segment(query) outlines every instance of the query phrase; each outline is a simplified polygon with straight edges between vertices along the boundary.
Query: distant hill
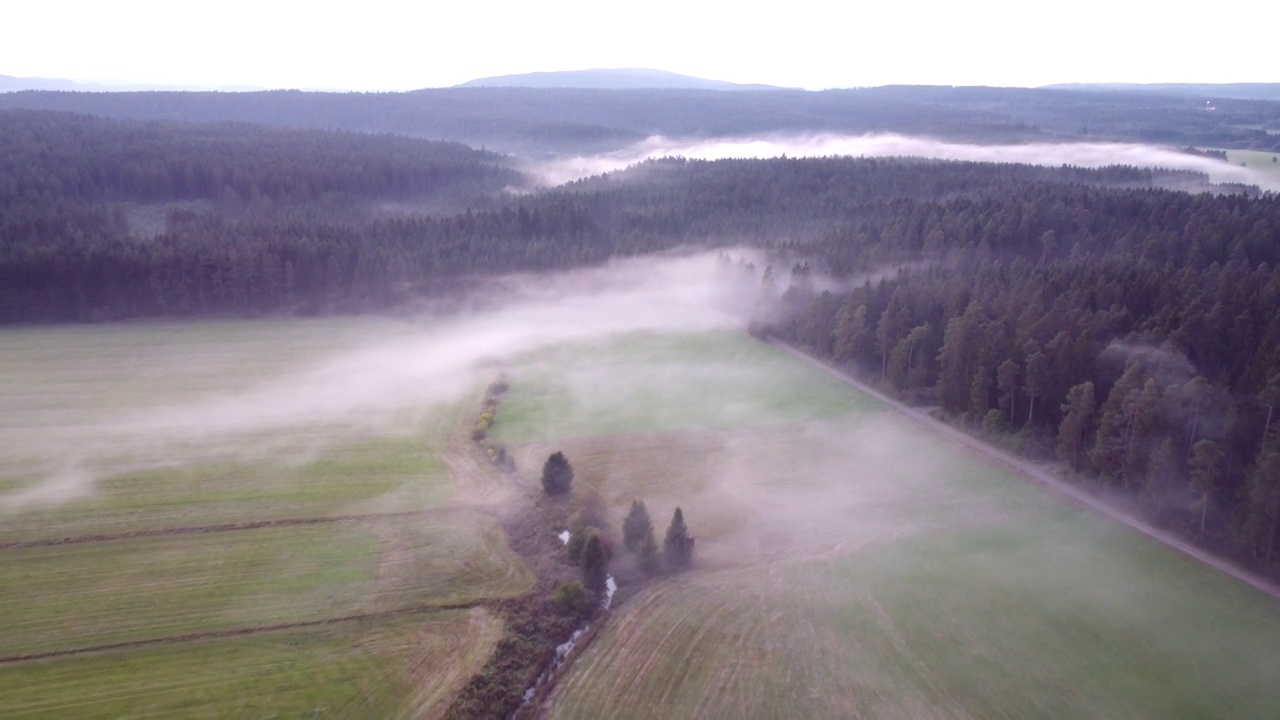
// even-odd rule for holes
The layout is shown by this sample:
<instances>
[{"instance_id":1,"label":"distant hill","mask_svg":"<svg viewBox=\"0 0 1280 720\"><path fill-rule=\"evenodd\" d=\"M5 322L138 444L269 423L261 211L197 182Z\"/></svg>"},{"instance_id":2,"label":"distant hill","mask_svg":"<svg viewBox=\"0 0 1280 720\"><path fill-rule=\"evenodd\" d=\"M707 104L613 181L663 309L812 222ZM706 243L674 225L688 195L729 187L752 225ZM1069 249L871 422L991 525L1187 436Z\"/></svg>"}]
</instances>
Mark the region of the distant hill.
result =
<instances>
[{"instance_id":1,"label":"distant hill","mask_svg":"<svg viewBox=\"0 0 1280 720\"><path fill-rule=\"evenodd\" d=\"M1233 83L1219 84L1197 83L1162 83L1150 84L1128 83L1068 83L1044 86L1051 89L1104 92L1145 93L1176 96L1193 96L1207 100L1224 99L1280 101L1280 83Z\"/></svg>"},{"instance_id":2,"label":"distant hill","mask_svg":"<svg viewBox=\"0 0 1280 720\"><path fill-rule=\"evenodd\" d=\"M456 86L464 88L475 87L579 88L586 89L684 89L738 91L752 91L789 89L763 84L744 84L708 79L660 70L637 68L621 68L617 69L594 69L567 71L536 72L474 79Z\"/></svg>"}]
</instances>

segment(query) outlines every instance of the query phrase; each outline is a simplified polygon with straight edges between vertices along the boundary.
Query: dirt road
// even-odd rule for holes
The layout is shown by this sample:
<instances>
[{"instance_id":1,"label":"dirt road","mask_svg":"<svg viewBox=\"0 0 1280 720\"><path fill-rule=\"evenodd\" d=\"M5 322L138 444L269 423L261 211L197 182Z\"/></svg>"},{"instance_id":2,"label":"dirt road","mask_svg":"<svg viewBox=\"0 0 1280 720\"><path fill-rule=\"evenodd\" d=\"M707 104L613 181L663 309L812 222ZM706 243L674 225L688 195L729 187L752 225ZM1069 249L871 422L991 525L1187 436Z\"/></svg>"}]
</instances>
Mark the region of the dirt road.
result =
<instances>
[{"instance_id":1,"label":"dirt road","mask_svg":"<svg viewBox=\"0 0 1280 720\"><path fill-rule=\"evenodd\" d=\"M823 372L875 398L940 435L986 457L1006 465L1076 503L1125 525L1207 566L1280 600L1280 586L1267 580L1232 562L1213 555L1172 534L1154 527L1144 521L1093 496L1084 491L1061 480L1043 469L983 442L932 417L925 412L907 405L782 341L771 338L768 342L790 353Z\"/></svg>"}]
</instances>

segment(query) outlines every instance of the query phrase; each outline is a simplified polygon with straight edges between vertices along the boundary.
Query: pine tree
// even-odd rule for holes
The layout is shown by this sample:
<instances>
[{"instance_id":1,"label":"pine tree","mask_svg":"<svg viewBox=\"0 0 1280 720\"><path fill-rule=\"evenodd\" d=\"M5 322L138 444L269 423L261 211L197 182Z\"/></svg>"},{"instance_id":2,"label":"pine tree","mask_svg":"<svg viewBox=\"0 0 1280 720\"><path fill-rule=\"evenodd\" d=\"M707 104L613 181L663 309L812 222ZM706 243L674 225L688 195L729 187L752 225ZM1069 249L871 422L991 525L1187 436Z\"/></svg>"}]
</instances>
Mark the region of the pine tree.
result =
<instances>
[{"instance_id":1,"label":"pine tree","mask_svg":"<svg viewBox=\"0 0 1280 720\"><path fill-rule=\"evenodd\" d=\"M625 547L632 552L637 552L647 537L652 543L654 531L650 516L643 502L639 500L633 500L631 508L624 521L623 528L623 539Z\"/></svg>"},{"instance_id":2,"label":"pine tree","mask_svg":"<svg viewBox=\"0 0 1280 720\"><path fill-rule=\"evenodd\" d=\"M1180 485L1181 471L1177 450L1172 440L1166 437L1160 445L1152 452L1147 464L1147 470L1144 478L1143 493L1148 501L1155 509L1157 513L1162 513L1169 507L1169 496Z\"/></svg>"},{"instance_id":3,"label":"pine tree","mask_svg":"<svg viewBox=\"0 0 1280 720\"><path fill-rule=\"evenodd\" d=\"M584 585L591 590L598 592L605 589L607 578L608 555L598 530L591 528L586 531L586 541L582 553L580 565Z\"/></svg>"},{"instance_id":4,"label":"pine tree","mask_svg":"<svg viewBox=\"0 0 1280 720\"><path fill-rule=\"evenodd\" d=\"M1005 411L1011 425L1015 424L1016 407L1018 380L1021 369L1018 363L1009 357L997 367L997 387L999 391L999 407Z\"/></svg>"},{"instance_id":5,"label":"pine tree","mask_svg":"<svg viewBox=\"0 0 1280 720\"><path fill-rule=\"evenodd\" d=\"M1280 449L1273 433L1261 450L1257 462L1249 473L1246 499L1244 531L1256 554L1261 555L1268 563L1273 559L1276 534L1280 530Z\"/></svg>"},{"instance_id":6,"label":"pine tree","mask_svg":"<svg viewBox=\"0 0 1280 720\"><path fill-rule=\"evenodd\" d=\"M691 563L694 546L694 539L689 533L684 521L682 510L677 506L664 540L664 554L668 568L675 569L686 567Z\"/></svg>"},{"instance_id":7,"label":"pine tree","mask_svg":"<svg viewBox=\"0 0 1280 720\"><path fill-rule=\"evenodd\" d=\"M1094 387L1092 382L1087 381L1070 388L1066 401L1061 407L1064 417L1059 427L1057 453L1059 458L1070 463L1071 471L1078 471L1080 451L1084 446L1086 434L1095 410Z\"/></svg>"},{"instance_id":8,"label":"pine tree","mask_svg":"<svg viewBox=\"0 0 1280 720\"><path fill-rule=\"evenodd\" d=\"M1207 511L1219 486L1223 474L1224 464L1224 454L1220 444L1208 439L1197 442L1193 447L1189 464L1190 480L1193 489L1200 494L1201 515L1199 526L1199 536L1204 534Z\"/></svg>"},{"instance_id":9,"label":"pine tree","mask_svg":"<svg viewBox=\"0 0 1280 720\"><path fill-rule=\"evenodd\" d=\"M574 470L562 452L558 451L549 456L543 467L541 482L547 495L559 495L567 493L570 489L574 475Z\"/></svg>"}]
</instances>

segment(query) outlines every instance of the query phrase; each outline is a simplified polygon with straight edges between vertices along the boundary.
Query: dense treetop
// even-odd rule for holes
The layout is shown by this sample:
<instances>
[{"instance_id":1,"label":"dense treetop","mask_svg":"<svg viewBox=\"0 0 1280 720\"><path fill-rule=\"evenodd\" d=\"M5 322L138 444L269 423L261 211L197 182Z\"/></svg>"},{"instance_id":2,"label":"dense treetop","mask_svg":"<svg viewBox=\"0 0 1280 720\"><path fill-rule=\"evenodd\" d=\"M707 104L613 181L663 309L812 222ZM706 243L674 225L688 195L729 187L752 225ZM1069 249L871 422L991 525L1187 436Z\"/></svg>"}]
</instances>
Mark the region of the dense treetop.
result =
<instances>
[{"instance_id":1,"label":"dense treetop","mask_svg":"<svg viewBox=\"0 0 1280 720\"><path fill-rule=\"evenodd\" d=\"M124 201L151 202L205 198L237 204L259 201L302 203L336 193L379 198L419 197L465 181L492 190L519 180L501 157L452 142L432 142L387 135L278 129L254 125L124 121L64 113L14 110L0 112L0 209L9 215L19 203L31 205L76 202Z\"/></svg>"}]
</instances>

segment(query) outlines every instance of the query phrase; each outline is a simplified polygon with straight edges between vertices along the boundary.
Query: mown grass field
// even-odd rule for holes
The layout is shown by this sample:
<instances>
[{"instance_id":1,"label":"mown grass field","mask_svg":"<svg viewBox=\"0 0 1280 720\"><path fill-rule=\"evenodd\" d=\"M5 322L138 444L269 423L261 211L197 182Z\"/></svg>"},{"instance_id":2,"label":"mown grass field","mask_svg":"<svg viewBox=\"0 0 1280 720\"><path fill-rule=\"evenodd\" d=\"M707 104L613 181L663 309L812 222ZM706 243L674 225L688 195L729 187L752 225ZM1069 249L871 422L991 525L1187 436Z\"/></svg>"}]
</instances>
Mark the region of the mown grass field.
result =
<instances>
[{"instance_id":1,"label":"mown grass field","mask_svg":"<svg viewBox=\"0 0 1280 720\"><path fill-rule=\"evenodd\" d=\"M367 388L362 379L385 363L412 361L412 356L378 349L429 329L399 320L349 319L135 324L0 330L0 546L0 659L0 717L428 717L440 714L469 675L483 665L502 632L502 622L479 603L524 592L533 578L507 544L493 513L448 467L459 429L468 427L483 386L437 397L422 387L378 388L387 398L353 397L349 408L329 401ZM51 653L48 658L14 661L19 656Z\"/></svg>"},{"instance_id":2,"label":"mown grass field","mask_svg":"<svg viewBox=\"0 0 1280 720\"><path fill-rule=\"evenodd\" d=\"M1280 153L1250 150L1227 150L1228 161L1236 165L1243 165L1254 170L1276 176L1280 176ZM1273 158L1277 159L1273 163Z\"/></svg>"},{"instance_id":3,"label":"mown grass field","mask_svg":"<svg viewBox=\"0 0 1280 720\"><path fill-rule=\"evenodd\" d=\"M626 600L559 687L550 711L553 717L1269 717L1280 704L1280 668L1273 655L1280 642L1280 608L1267 598L1102 518L1072 507L1006 470L944 442L868 399L743 336L717 334L682 338L637 335L615 344L567 348L512 363L512 403L523 410L500 418L497 433L514 441L524 466L562 448L578 470L579 483L600 489L619 523L633 496L646 500L660 537L674 506L680 505L698 541L698 568L650 586Z\"/></svg>"}]
</instances>

